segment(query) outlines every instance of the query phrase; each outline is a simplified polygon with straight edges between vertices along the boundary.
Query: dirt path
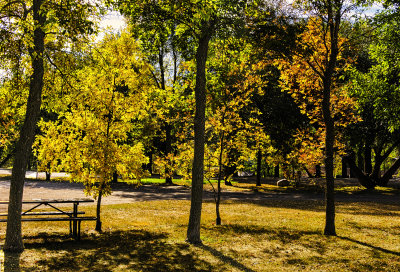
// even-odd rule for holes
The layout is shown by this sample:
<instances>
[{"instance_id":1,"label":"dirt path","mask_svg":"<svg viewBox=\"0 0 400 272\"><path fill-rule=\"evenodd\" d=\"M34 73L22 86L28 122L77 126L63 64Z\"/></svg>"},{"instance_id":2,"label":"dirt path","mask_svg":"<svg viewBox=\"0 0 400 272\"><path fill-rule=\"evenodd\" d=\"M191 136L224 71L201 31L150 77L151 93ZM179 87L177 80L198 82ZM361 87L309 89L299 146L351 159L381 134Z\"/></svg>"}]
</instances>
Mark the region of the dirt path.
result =
<instances>
[{"instance_id":1,"label":"dirt path","mask_svg":"<svg viewBox=\"0 0 400 272\"><path fill-rule=\"evenodd\" d=\"M166 200L170 199L179 200L190 200L190 188L186 186L168 186L155 184L153 185L144 185L137 187L122 183L112 184L112 194L104 198L102 203L105 205L111 204L128 203L138 201ZM24 200L35 199L54 199L77 198L85 197L82 184L75 183L71 183L64 181L35 181L27 179L25 183L24 192ZM324 193L290 192L276 192L272 191L264 192L257 192L249 190L237 191L232 191L224 190L222 196L223 200L248 201L261 201L270 199L307 200L324 200ZM396 194L373 194L369 193L352 195L351 194L337 193L335 198L339 201L352 202L360 202L371 201L379 203L389 203L400 204L400 197ZM0 181L0 201L7 201L9 197L10 180L4 179ZM204 191L204 201L213 201L213 192ZM36 172L28 172L27 176L31 178L36 175ZM0 211L4 211L7 205L0 205ZM0 170L0 174L9 174L4 170ZM86 205L95 205L93 202Z\"/></svg>"}]
</instances>

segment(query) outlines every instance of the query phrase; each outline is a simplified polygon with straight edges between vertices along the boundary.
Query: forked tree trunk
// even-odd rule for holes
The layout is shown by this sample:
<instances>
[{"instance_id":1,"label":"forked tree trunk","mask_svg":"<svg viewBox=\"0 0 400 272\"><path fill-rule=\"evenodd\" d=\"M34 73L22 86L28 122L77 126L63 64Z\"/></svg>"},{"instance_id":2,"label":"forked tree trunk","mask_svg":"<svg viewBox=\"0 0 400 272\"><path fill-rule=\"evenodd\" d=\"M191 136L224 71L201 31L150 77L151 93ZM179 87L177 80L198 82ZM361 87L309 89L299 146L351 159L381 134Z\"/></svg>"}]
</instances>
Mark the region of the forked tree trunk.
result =
<instances>
[{"instance_id":1,"label":"forked tree trunk","mask_svg":"<svg viewBox=\"0 0 400 272\"><path fill-rule=\"evenodd\" d=\"M44 42L45 34L42 29L46 18L45 11L41 10L42 0L34 0L33 3L34 34L33 41L34 47L29 49L32 61L33 72L30 79L29 93L24 123L21 129L20 137L16 146L16 152L13 164L10 191L8 211L8 218L4 251L11 252L21 252L24 250L21 231L21 216L22 204L24 181L28 159L34 139L36 125L40 111L43 83L44 67L43 62Z\"/></svg>"},{"instance_id":2,"label":"forked tree trunk","mask_svg":"<svg viewBox=\"0 0 400 272\"><path fill-rule=\"evenodd\" d=\"M194 122L194 156L192 172L191 204L191 205L187 232L187 241L193 244L197 244L201 243L200 234L200 227L202 203L203 191L204 169L204 154L205 132L205 118L206 96L206 75L205 73L207 56L209 43L211 36L211 26L203 26L199 40L198 47L196 53L196 77L195 94L196 108Z\"/></svg>"}]
</instances>

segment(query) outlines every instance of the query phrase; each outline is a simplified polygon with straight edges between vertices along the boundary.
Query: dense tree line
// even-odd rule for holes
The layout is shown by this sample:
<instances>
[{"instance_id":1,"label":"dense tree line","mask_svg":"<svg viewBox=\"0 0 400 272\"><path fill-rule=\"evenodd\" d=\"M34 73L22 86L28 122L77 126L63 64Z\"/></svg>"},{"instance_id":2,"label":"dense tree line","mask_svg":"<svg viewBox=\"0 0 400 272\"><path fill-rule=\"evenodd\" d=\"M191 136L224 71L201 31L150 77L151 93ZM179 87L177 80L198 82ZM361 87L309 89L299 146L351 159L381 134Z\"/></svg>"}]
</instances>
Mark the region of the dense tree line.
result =
<instances>
[{"instance_id":1,"label":"dense tree line","mask_svg":"<svg viewBox=\"0 0 400 272\"><path fill-rule=\"evenodd\" d=\"M136 180L154 172L159 173L169 185L176 174L192 181L191 208L186 239L191 243L200 243L200 228L203 182L212 178L217 178L217 224L221 223L219 212L221 181L228 185L232 176L243 170L256 171L259 185L262 168L269 173L281 165L284 176L293 179L293 172L306 170L309 175L319 175L311 170L324 165L326 181L326 235L335 235L334 174L340 161L344 170L341 176L347 176L347 164L364 187L385 186L400 167L399 150L399 55L398 4L387 2L387 8L373 17L354 16L356 4L340 0L318 1L299 1L290 5L277 1L214 0L200 1L106 1L103 6L97 1L0 1L1 26L0 53L3 58L0 91L0 163L12 165L9 216L5 251L23 251L20 214L25 171L30 157L38 161L38 168L46 172L65 171L71 173L71 179L85 184L85 191L98 199L96 230L101 231L100 208L102 196L110 194L110 182L120 175L123 179ZM107 7L119 10L128 22L127 29L115 34L106 34L101 41L90 39L99 34L95 22Z\"/></svg>"}]
</instances>

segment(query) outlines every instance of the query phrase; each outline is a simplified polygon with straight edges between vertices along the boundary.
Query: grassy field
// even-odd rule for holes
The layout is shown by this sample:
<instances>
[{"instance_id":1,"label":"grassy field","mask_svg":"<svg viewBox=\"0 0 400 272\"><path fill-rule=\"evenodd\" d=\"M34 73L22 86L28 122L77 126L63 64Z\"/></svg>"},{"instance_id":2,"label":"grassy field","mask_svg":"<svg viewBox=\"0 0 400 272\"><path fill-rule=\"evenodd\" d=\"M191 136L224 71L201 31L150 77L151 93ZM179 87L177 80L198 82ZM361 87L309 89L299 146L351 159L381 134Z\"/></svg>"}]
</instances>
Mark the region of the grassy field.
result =
<instances>
[{"instance_id":1,"label":"grassy field","mask_svg":"<svg viewBox=\"0 0 400 272\"><path fill-rule=\"evenodd\" d=\"M324 207L322 201L304 200L270 200L255 202L245 200L240 203L225 201L221 207L223 226L215 226L215 203L204 203L201 234L204 245L199 246L190 245L184 242L190 202L177 200L140 202L129 204L103 206L103 233L99 234L93 231L94 222L84 222L82 226L83 234L82 240L78 242L68 237L68 223L23 223L25 249L20 259L22 271L400 271L400 210L398 204L379 204L368 202L338 203L336 222L338 237L327 237L321 234L324 223ZM94 207L81 207L94 216ZM1 226L0 239L4 241L4 225Z\"/></svg>"}]
</instances>

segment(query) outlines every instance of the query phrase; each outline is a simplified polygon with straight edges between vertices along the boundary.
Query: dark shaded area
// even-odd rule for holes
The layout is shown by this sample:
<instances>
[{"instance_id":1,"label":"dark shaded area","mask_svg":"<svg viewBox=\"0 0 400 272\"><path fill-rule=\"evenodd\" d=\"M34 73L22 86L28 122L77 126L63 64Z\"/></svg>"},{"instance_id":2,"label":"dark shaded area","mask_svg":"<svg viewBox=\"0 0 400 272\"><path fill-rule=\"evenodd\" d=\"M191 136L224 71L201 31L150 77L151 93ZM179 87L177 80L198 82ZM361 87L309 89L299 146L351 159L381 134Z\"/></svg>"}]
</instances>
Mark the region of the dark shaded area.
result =
<instances>
[{"instance_id":1,"label":"dark shaded area","mask_svg":"<svg viewBox=\"0 0 400 272\"><path fill-rule=\"evenodd\" d=\"M50 257L45 257L37 262L37 267L23 268L24 271L59 271L67 268L68 271L114 271L116 268L127 271L212 271L212 265L200 259L191 252L189 245L185 243L177 244L170 244L165 241L168 235L143 231L129 230L131 231L121 231L105 232L98 237L94 235L84 237L79 244L65 237L42 235L31 237L24 237L26 241L25 246L26 249L44 250L55 253L60 250L63 250L62 254L56 254ZM40 239L40 242L31 242L26 240Z\"/></svg>"},{"instance_id":2,"label":"dark shaded area","mask_svg":"<svg viewBox=\"0 0 400 272\"><path fill-rule=\"evenodd\" d=\"M340 236L336 236L339 238L343 240L345 240L356 243L356 244L371 248L372 249L380 251L384 253L391 254L398 256L400 256L400 252L388 250L378 246L376 246L363 242L347 237Z\"/></svg>"},{"instance_id":3,"label":"dark shaded area","mask_svg":"<svg viewBox=\"0 0 400 272\"><path fill-rule=\"evenodd\" d=\"M255 271L251 269L240 263L231 257L227 256L213 248L209 246L203 244L196 246L198 247L209 252L214 256L221 260L222 262L227 263L236 268L246 272L255 272Z\"/></svg>"}]
</instances>

